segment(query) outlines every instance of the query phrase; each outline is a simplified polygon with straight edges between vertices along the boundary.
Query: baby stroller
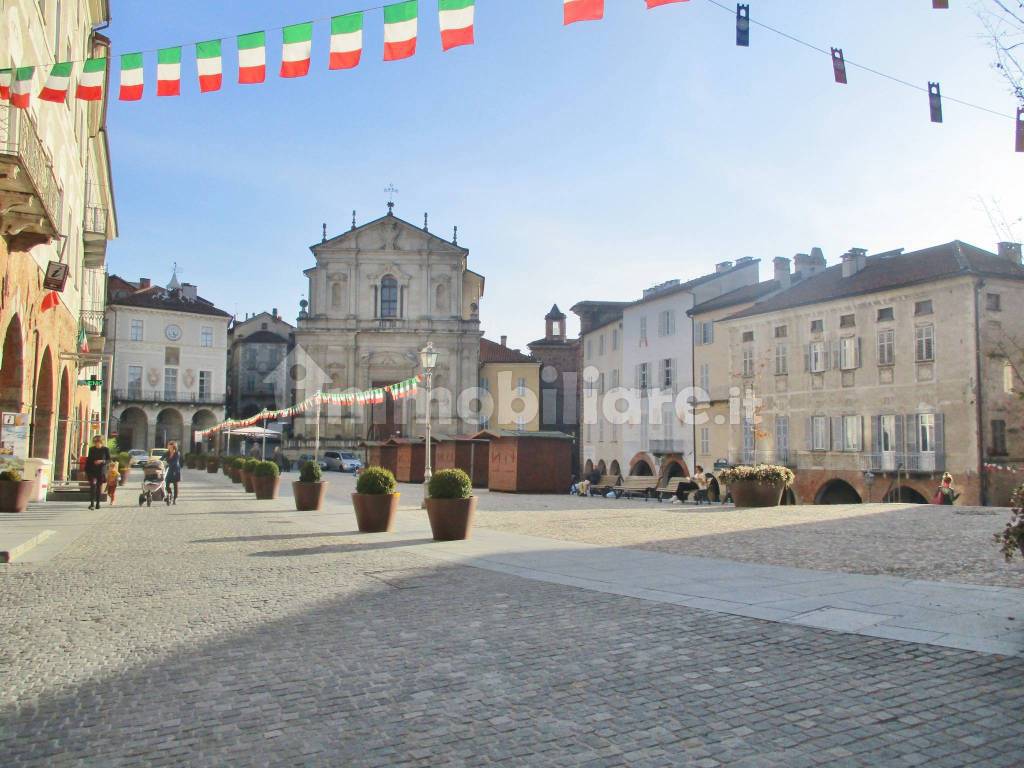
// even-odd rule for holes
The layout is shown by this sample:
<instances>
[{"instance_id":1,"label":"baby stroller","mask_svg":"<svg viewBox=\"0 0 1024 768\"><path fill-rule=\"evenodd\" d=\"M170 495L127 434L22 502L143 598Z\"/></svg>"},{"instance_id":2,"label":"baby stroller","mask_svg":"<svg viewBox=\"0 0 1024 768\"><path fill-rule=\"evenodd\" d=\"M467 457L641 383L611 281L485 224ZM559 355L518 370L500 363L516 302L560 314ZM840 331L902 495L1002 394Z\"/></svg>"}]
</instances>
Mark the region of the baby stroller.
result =
<instances>
[{"instance_id":1,"label":"baby stroller","mask_svg":"<svg viewBox=\"0 0 1024 768\"><path fill-rule=\"evenodd\" d=\"M142 492L139 496L139 506L145 505L150 506L154 500L159 501L163 500L168 506L170 502L170 497L166 490L164 480L164 466L162 460L157 459L147 461L143 468L143 475Z\"/></svg>"}]
</instances>

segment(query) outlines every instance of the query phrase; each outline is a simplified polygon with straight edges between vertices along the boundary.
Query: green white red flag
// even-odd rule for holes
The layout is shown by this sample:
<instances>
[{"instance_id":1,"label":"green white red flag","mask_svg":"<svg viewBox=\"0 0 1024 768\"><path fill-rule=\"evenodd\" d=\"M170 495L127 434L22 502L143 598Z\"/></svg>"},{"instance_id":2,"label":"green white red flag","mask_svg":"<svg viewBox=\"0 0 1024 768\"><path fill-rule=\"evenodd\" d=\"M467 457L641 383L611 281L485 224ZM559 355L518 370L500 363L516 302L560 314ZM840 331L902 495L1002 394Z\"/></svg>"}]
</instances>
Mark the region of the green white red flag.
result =
<instances>
[{"instance_id":1,"label":"green white red flag","mask_svg":"<svg viewBox=\"0 0 1024 768\"><path fill-rule=\"evenodd\" d=\"M144 88L143 57L142 53L121 54L120 88L119 93L119 100L126 101L134 101L142 98Z\"/></svg>"},{"instance_id":2,"label":"green white red flag","mask_svg":"<svg viewBox=\"0 0 1024 768\"><path fill-rule=\"evenodd\" d=\"M83 71L79 79L76 91L76 99L84 101L100 101L102 97L107 67L107 58L91 58L86 60L83 66Z\"/></svg>"},{"instance_id":3,"label":"green white red flag","mask_svg":"<svg viewBox=\"0 0 1024 768\"><path fill-rule=\"evenodd\" d=\"M27 109L30 103L32 86L34 74L34 67L21 67L15 69L13 82L11 87L10 102L12 106L23 109Z\"/></svg>"},{"instance_id":4,"label":"green white red flag","mask_svg":"<svg viewBox=\"0 0 1024 768\"><path fill-rule=\"evenodd\" d=\"M384 7L384 61L390 61L403 59L413 56L416 50L418 14L418 0L405 0L407 1Z\"/></svg>"},{"instance_id":5,"label":"green white red flag","mask_svg":"<svg viewBox=\"0 0 1024 768\"><path fill-rule=\"evenodd\" d=\"M221 39L201 42L196 44L196 60L200 91L204 93L221 90L222 84L222 60Z\"/></svg>"},{"instance_id":6,"label":"green white red flag","mask_svg":"<svg viewBox=\"0 0 1024 768\"><path fill-rule=\"evenodd\" d=\"M604 4L604 0L563 0L563 24L566 25L577 22L592 20L599 20L603 18Z\"/></svg>"},{"instance_id":7,"label":"green white red flag","mask_svg":"<svg viewBox=\"0 0 1024 768\"><path fill-rule=\"evenodd\" d=\"M12 72L12 68L0 69L0 100L9 102L11 93Z\"/></svg>"},{"instance_id":8,"label":"green white red flag","mask_svg":"<svg viewBox=\"0 0 1024 768\"><path fill-rule=\"evenodd\" d=\"M284 78L290 78L306 76L309 71L311 54L313 26L311 22L307 22L284 27L283 32L282 58L280 72L280 76Z\"/></svg>"},{"instance_id":9,"label":"green white red flag","mask_svg":"<svg viewBox=\"0 0 1024 768\"><path fill-rule=\"evenodd\" d=\"M157 50L157 96L180 96L181 76L181 46Z\"/></svg>"},{"instance_id":10,"label":"green white red flag","mask_svg":"<svg viewBox=\"0 0 1024 768\"><path fill-rule=\"evenodd\" d=\"M252 84L263 83L266 77L265 54L265 32L260 31L237 36L239 67L239 84Z\"/></svg>"},{"instance_id":11,"label":"green white red flag","mask_svg":"<svg viewBox=\"0 0 1024 768\"><path fill-rule=\"evenodd\" d=\"M474 44L474 22L475 0L439 0L439 17L443 51L447 51L454 47Z\"/></svg>"},{"instance_id":12,"label":"green white red flag","mask_svg":"<svg viewBox=\"0 0 1024 768\"><path fill-rule=\"evenodd\" d=\"M70 85L72 66L72 62L55 63L39 95L39 99L56 103L66 103Z\"/></svg>"},{"instance_id":13,"label":"green white red flag","mask_svg":"<svg viewBox=\"0 0 1024 768\"><path fill-rule=\"evenodd\" d=\"M358 12L334 17L331 21L330 55L329 68L332 70L354 68L359 64L363 45L363 12Z\"/></svg>"},{"instance_id":14,"label":"green white red flag","mask_svg":"<svg viewBox=\"0 0 1024 768\"><path fill-rule=\"evenodd\" d=\"M80 326L77 343L79 353L88 353L89 351L87 336L84 326Z\"/></svg>"}]
</instances>

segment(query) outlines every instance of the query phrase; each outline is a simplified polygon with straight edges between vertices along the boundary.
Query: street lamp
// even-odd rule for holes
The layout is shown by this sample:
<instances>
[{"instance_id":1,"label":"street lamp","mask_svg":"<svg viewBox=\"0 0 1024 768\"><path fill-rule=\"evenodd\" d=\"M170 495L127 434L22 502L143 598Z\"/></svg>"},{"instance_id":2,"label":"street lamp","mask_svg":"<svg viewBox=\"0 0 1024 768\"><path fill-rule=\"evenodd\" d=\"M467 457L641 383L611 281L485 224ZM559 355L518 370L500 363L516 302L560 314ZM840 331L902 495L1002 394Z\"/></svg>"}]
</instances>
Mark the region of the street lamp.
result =
<instances>
[{"instance_id":1,"label":"street lamp","mask_svg":"<svg viewBox=\"0 0 1024 768\"><path fill-rule=\"evenodd\" d=\"M428 343L419 353L420 364L424 372L427 391L426 416L425 439L425 454L424 485L428 484L432 476L431 449L431 415L430 411L431 401L432 373L437 361L438 353L434 348L432 342Z\"/></svg>"}]
</instances>

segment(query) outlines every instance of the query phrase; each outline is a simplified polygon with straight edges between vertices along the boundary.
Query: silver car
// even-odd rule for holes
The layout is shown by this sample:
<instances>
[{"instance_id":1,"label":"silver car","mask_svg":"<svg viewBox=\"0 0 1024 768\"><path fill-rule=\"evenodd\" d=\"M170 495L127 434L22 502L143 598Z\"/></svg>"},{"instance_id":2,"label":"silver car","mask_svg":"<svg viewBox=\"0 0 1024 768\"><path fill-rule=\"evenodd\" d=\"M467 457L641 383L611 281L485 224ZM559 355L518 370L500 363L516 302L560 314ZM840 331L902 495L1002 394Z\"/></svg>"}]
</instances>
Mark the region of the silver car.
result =
<instances>
[{"instance_id":1,"label":"silver car","mask_svg":"<svg viewBox=\"0 0 1024 768\"><path fill-rule=\"evenodd\" d=\"M363 466L361 460L354 454L350 452L340 451L326 451L324 454L324 461L328 470L332 471L349 472L354 472Z\"/></svg>"}]
</instances>

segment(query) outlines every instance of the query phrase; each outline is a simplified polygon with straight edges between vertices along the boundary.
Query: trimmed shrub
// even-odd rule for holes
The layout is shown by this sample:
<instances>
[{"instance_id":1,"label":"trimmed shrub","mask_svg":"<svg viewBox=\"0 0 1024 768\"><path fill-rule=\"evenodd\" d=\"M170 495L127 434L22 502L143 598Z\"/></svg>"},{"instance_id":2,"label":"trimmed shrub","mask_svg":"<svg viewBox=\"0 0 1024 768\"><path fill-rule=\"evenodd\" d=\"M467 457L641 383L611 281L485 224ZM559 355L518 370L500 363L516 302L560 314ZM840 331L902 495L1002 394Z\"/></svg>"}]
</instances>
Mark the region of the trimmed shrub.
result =
<instances>
[{"instance_id":1,"label":"trimmed shrub","mask_svg":"<svg viewBox=\"0 0 1024 768\"><path fill-rule=\"evenodd\" d=\"M250 473L253 473L256 467L260 462L256 459L252 458L239 458L239 468Z\"/></svg>"},{"instance_id":2,"label":"trimmed shrub","mask_svg":"<svg viewBox=\"0 0 1024 768\"><path fill-rule=\"evenodd\" d=\"M752 481L762 484L773 485L782 484L786 487L790 487L795 479L794 473L788 467L777 465L760 464L753 466L738 466L723 470L718 478L727 485L737 481Z\"/></svg>"},{"instance_id":3,"label":"trimmed shrub","mask_svg":"<svg viewBox=\"0 0 1024 768\"><path fill-rule=\"evenodd\" d=\"M1004 530L994 536L995 543L1000 546L1001 551L1007 562L1011 561L1016 554L1024 558L1024 485L1020 485L1014 492L1011 501L1011 517Z\"/></svg>"},{"instance_id":4,"label":"trimmed shrub","mask_svg":"<svg viewBox=\"0 0 1024 768\"><path fill-rule=\"evenodd\" d=\"M206 466L209 467L218 468L220 464L218 457L214 456L209 456L206 460Z\"/></svg>"},{"instance_id":5,"label":"trimmed shrub","mask_svg":"<svg viewBox=\"0 0 1024 768\"><path fill-rule=\"evenodd\" d=\"M431 477L428 486L429 497L440 499L464 499L472 497L472 481L468 474L461 469L451 468L440 470Z\"/></svg>"},{"instance_id":6,"label":"trimmed shrub","mask_svg":"<svg viewBox=\"0 0 1024 768\"><path fill-rule=\"evenodd\" d=\"M356 492L360 494L373 495L384 495L396 493L397 483L393 474L390 470L380 467L368 467L361 472L356 484Z\"/></svg>"},{"instance_id":7,"label":"trimmed shrub","mask_svg":"<svg viewBox=\"0 0 1024 768\"><path fill-rule=\"evenodd\" d=\"M22 482L23 479L21 474L16 468L10 468L0 472L0 482Z\"/></svg>"},{"instance_id":8,"label":"trimmed shrub","mask_svg":"<svg viewBox=\"0 0 1024 768\"><path fill-rule=\"evenodd\" d=\"M255 461L255 465L250 471L254 477L277 477L280 473L280 469L276 463L269 461Z\"/></svg>"},{"instance_id":9,"label":"trimmed shrub","mask_svg":"<svg viewBox=\"0 0 1024 768\"><path fill-rule=\"evenodd\" d=\"M301 466L299 481L306 483L312 483L321 482L322 476L322 472L318 463L314 461L307 461Z\"/></svg>"},{"instance_id":10,"label":"trimmed shrub","mask_svg":"<svg viewBox=\"0 0 1024 768\"><path fill-rule=\"evenodd\" d=\"M118 465L119 471L123 472L125 469L129 468L131 460L130 454L126 452L121 452L113 455L112 457Z\"/></svg>"}]
</instances>

